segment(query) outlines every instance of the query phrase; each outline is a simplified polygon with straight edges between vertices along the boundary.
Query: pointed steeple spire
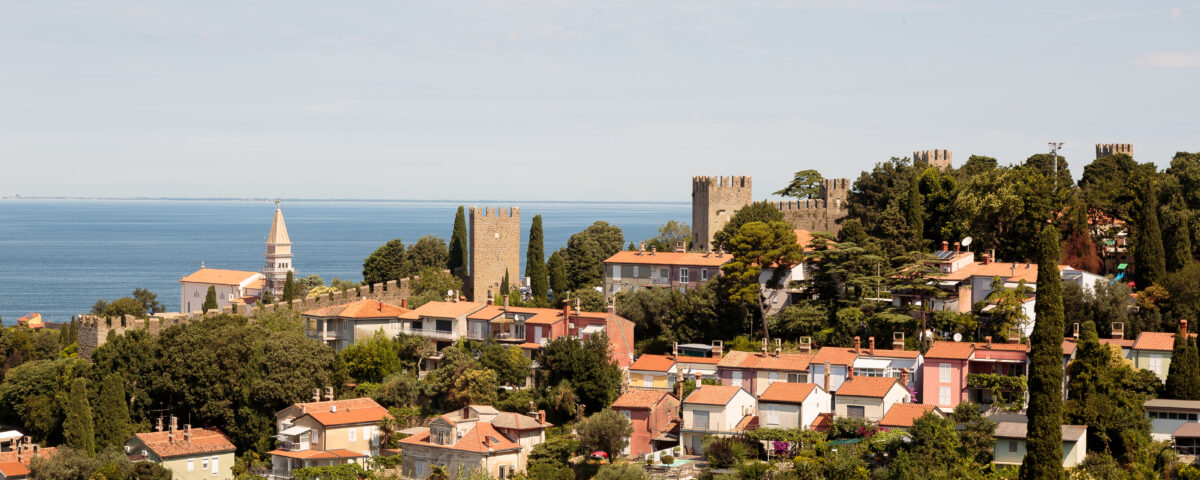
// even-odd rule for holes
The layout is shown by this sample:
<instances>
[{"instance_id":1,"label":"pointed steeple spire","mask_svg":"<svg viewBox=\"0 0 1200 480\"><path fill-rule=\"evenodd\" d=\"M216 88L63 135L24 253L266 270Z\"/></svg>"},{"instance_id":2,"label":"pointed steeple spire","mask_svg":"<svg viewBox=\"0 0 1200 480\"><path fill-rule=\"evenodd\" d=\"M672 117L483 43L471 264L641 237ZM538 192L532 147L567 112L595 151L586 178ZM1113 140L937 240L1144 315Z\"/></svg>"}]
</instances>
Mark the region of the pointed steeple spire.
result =
<instances>
[{"instance_id":1,"label":"pointed steeple spire","mask_svg":"<svg viewBox=\"0 0 1200 480\"><path fill-rule=\"evenodd\" d=\"M275 200L276 208L274 217L266 243L265 263L263 273L266 280L266 288L272 290L276 295L281 294L288 271L294 272L292 261L291 244L278 200Z\"/></svg>"},{"instance_id":2,"label":"pointed steeple spire","mask_svg":"<svg viewBox=\"0 0 1200 480\"><path fill-rule=\"evenodd\" d=\"M272 225L267 240L267 246L285 244L290 246L290 241L282 213L278 205L278 201L276 201L276 209Z\"/></svg>"}]
</instances>

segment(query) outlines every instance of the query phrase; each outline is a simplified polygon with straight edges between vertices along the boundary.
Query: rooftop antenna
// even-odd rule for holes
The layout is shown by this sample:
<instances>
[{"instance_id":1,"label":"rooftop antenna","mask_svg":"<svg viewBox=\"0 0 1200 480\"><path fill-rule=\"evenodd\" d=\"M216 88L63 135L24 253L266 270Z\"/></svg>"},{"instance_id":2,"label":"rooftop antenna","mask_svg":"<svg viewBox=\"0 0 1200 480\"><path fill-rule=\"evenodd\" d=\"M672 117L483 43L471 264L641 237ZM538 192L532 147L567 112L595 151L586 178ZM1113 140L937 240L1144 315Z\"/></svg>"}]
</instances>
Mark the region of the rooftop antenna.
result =
<instances>
[{"instance_id":1,"label":"rooftop antenna","mask_svg":"<svg viewBox=\"0 0 1200 480\"><path fill-rule=\"evenodd\" d=\"M1049 142L1048 144L1053 157L1053 164L1051 164L1052 171L1050 173L1051 178L1055 178L1056 175L1059 168L1058 153L1059 149L1064 145L1064 142ZM1054 191L1057 192L1058 185L1056 180L1054 186Z\"/></svg>"},{"instance_id":2,"label":"rooftop antenna","mask_svg":"<svg viewBox=\"0 0 1200 480\"><path fill-rule=\"evenodd\" d=\"M970 252L969 246L970 246L973 241L973 237L970 236L966 236L968 237L963 238L960 243L963 247L967 248L967 251Z\"/></svg>"}]
</instances>

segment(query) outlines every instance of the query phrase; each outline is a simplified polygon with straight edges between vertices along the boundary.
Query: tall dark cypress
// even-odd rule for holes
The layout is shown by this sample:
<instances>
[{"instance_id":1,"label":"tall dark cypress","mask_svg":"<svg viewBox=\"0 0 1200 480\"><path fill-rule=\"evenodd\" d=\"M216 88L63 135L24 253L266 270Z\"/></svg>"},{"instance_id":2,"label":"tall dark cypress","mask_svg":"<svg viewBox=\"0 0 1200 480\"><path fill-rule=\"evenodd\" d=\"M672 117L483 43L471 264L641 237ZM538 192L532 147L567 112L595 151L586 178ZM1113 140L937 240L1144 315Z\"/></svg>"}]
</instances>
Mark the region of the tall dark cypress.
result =
<instances>
[{"instance_id":1,"label":"tall dark cypress","mask_svg":"<svg viewBox=\"0 0 1200 480\"><path fill-rule=\"evenodd\" d=\"M1028 407L1027 452L1022 464L1019 478L1023 480L1058 480L1064 478L1064 470L1062 464L1062 404L1063 366L1062 334L1064 330L1064 317L1062 301L1062 288L1058 262L1060 255L1058 230L1052 225L1045 225L1039 236L1040 241L1035 309L1036 323L1030 338L1031 356L1028 382L1030 402Z\"/></svg>"},{"instance_id":2,"label":"tall dark cypress","mask_svg":"<svg viewBox=\"0 0 1200 480\"><path fill-rule=\"evenodd\" d=\"M63 425L64 445L84 452L90 457L95 456L95 429L92 410L89 401L86 379L80 377L72 381L66 405L66 415Z\"/></svg>"},{"instance_id":3,"label":"tall dark cypress","mask_svg":"<svg viewBox=\"0 0 1200 480\"><path fill-rule=\"evenodd\" d=\"M282 295L282 301L288 303L295 299L296 294L295 289L296 289L292 271L288 271L286 277Z\"/></svg>"},{"instance_id":4,"label":"tall dark cypress","mask_svg":"<svg viewBox=\"0 0 1200 480\"><path fill-rule=\"evenodd\" d=\"M464 276L468 275L467 267L468 257L468 237L464 206L459 206L455 217L452 234L449 245L449 255L447 267L451 272L458 273ZM461 267L461 272L457 271Z\"/></svg>"},{"instance_id":5,"label":"tall dark cypress","mask_svg":"<svg viewBox=\"0 0 1200 480\"><path fill-rule=\"evenodd\" d=\"M216 291L214 286L209 286L206 295L205 301L202 307L202 312L205 313L210 310L215 310L219 308L219 305L217 300Z\"/></svg>"},{"instance_id":6,"label":"tall dark cypress","mask_svg":"<svg viewBox=\"0 0 1200 480\"><path fill-rule=\"evenodd\" d=\"M525 270L527 275L530 279L530 287L535 302L544 302L549 288L548 270L545 259L542 216L534 215L530 229Z\"/></svg>"},{"instance_id":7,"label":"tall dark cypress","mask_svg":"<svg viewBox=\"0 0 1200 480\"><path fill-rule=\"evenodd\" d=\"M96 445L101 449L112 446L121 446L132 433L131 420L127 402L125 396L124 381L120 375L113 373L104 377L100 387L95 419L96 435Z\"/></svg>"},{"instance_id":8,"label":"tall dark cypress","mask_svg":"<svg viewBox=\"0 0 1200 480\"><path fill-rule=\"evenodd\" d=\"M1180 202L1172 202L1171 207L1165 207L1160 214L1163 235L1162 238L1166 252L1165 265L1168 272L1176 272L1190 265L1193 260L1190 229L1188 223L1186 207Z\"/></svg>"},{"instance_id":9,"label":"tall dark cypress","mask_svg":"<svg viewBox=\"0 0 1200 480\"><path fill-rule=\"evenodd\" d=\"M1188 357L1189 343L1180 329L1175 336L1171 359L1165 384L1165 398L1180 399L1185 399L1192 388L1189 384L1192 380L1186 359Z\"/></svg>"},{"instance_id":10,"label":"tall dark cypress","mask_svg":"<svg viewBox=\"0 0 1200 480\"><path fill-rule=\"evenodd\" d=\"M511 286L510 285L510 277L509 272L506 268L506 272L500 285L500 294L501 296L509 294Z\"/></svg>"},{"instance_id":11,"label":"tall dark cypress","mask_svg":"<svg viewBox=\"0 0 1200 480\"><path fill-rule=\"evenodd\" d=\"M1166 272L1165 254L1159 221L1157 195L1151 182L1147 180L1143 186L1140 213L1134 233L1134 248L1133 252L1136 284L1137 289L1143 289L1161 280Z\"/></svg>"}]
</instances>

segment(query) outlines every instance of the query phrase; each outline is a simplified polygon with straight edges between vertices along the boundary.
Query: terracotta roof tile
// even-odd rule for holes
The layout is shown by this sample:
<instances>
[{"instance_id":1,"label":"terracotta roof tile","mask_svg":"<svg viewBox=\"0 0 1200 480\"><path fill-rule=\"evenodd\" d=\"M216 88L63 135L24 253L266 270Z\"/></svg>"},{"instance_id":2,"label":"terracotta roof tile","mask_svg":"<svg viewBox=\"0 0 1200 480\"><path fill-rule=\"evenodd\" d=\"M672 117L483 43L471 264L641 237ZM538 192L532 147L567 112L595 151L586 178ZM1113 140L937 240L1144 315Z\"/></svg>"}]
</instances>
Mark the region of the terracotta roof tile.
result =
<instances>
[{"instance_id":1,"label":"terracotta roof tile","mask_svg":"<svg viewBox=\"0 0 1200 480\"><path fill-rule=\"evenodd\" d=\"M782 371L807 371L813 359L813 355L782 353L778 358L772 354L764 355L757 353L738 351L731 351L718 362L718 367Z\"/></svg>"},{"instance_id":2,"label":"terracotta roof tile","mask_svg":"<svg viewBox=\"0 0 1200 480\"><path fill-rule=\"evenodd\" d=\"M899 403L891 406L879 422L879 426L892 427L911 427L914 420L937 408L936 405L907 403Z\"/></svg>"},{"instance_id":3,"label":"terracotta roof tile","mask_svg":"<svg viewBox=\"0 0 1200 480\"><path fill-rule=\"evenodd\" d=\"M28 476L31 472L29 468L26 464L19 462L14 461L10 462L0 462L0 472L5 478L24 477Z\"/></svg>"},{"instance_id":4,"label":"terracotta roof tile","mask_svg":"<svg viewBox=\"0 0 1200 480\"><path fill-rule=\"evenodd\" d=\"M809 383L799 383L773 382L759 397L759 402L782 403L791 403L800 404L817 388L815 384Z\"/></svg>"},{"instance_id":5,"label":"terracotta roof tile","mask_svg":"<svg viewBox=\"0 0 1200 480\"><path fill-rule=\"evenodd\" d=\"M160 458L169 458L223 452L232 452L237 450L226 436L218 430L203 428L192 428L190 440L184 441L184 430L177 430L174 434L174 441L170 440L171 432L166 430L157 432L138 433L134 436Z\"/></svg>"},{"instance_id":6,"label":"terracotta roof tile","mask_svg":"<svg viewBox=\"0 0 1200 480\"><path fill-rule=\"evenodd\" d=\"M203 268L179 280L180 282L210 284L229 285L239 285L255 276L262 275L257 272L240 271L232 270Z\"/></svg>"},{"instance_id":7,"label":"terracotta roof tile","mask_svg":"<svg viewBox=\"0 0 1200 480\"><path fill-rule=\"evenodd\" d=\"M535 419L528 416L510 412L501 412L489 422L495 427L516 430L534 430L547 428L554 425L547 422L548 423L542 423Z\"/></svg>"},{"instance_id":8,"label":"terracotta roof tile","mask_svg":"<svg viewBox=\"0 0 1200 480\"><path fill-rule=\"evenodd\" d=\"M833 421L833 413L819 413L810 427L810 429L821 432L827 432L832 427Z\"/></svg>"},{"instance_id":9,"label":"terracotta roof tile","mask_svg":"<svg viewBox=\"0 0 1200 480\"><path fill-rule=\"evenodd\" d=\"M406 445L416 445L478 453L487 453L505 450L517 449L521 447L496 431L490 422L478 422L453 445L439 445L429 442L430 435L428 429L422 432L400 440L401 450Z\"/></svg>"},{"instance_id":10,"label":"terracotta roof tile","mask_svg":"<svg viewBox=\"0 0 1200 480\"><path fill-rule=\"evenodd\" d=\"M966 360L970 358L974 351L974 346L970 343L943 341L935 341L930 349L924 355L926 359L949 359Z\"/></svg>"},{"instance_id":11,"label":"terracotta roof tile","mask_svg":"<svg viewBox=\"0 0 1200 480\"><path fill-rule=\"evenodd\" d=\"M487 306L485 303L460 301L458 302L434 301L425 304L417 308L404 313L400 318L410 320L418 320L422 317L445 318L456 318L468 315L477 311Z\"/></svg>"},{"instance_id":12,"label":"terracotta roof tile","mask_svg":"<svg viewBox=\"0 0 1200 480\"><path fill-rule=\"evenodd\" d=\"M1023 280L1030 284L1036 283L1037 271L1037 264L1016 263L1008 262L991 262L985 265L981 260L969 264L954 272L935 277L939 281L959 281L978 276L993 277L1001 277L1007 281L1016 282ZM1069 265L1059 265L1060 270L1073 270Z\"/></svg>"},{"instance_id":13,"label":"terracotta roof tile","mask_svg":"<svg viewBox=\"0 0 1200 480\"><path fill-rule=\"evenodd\" d=\"M740 420L734 430L753 430L758 428L759 424L759 420L758 416L754 415L747 415Z\"/></svg>"},{"instance_id":14,"label":"terracotta roof tile","mask_svg":"<svg viewBox=\"0 0 1200 480\"><path fill-rule=\"evenodd\" d=\"M817 352L812 361L819 365L823 365L827 361L832 365L852 365L855 360L858 356L852 349L837 347L823 347Z\"/></svg>"},{"instance_id":15,"label":"terracotta roof tile","mask_svg":"<svg viewBox=\"0 0 1200 480\"><path fill-rule=\"evenodd\" d=\"M647 354L643 354L637 358L635 362L629 367L629 370L651 371L658 372L667 372L674 368L675 360L670 356Z\"/></svg>"},{"instance_id":16,"label":"terracotta roof tile","mask_svg":"<svg viewBox=\"0 0 1200 480\"><path fill-rule=\"evenodd\" d=\"M659 390L652 390L632 389L622 394L612 405L612 408L637 409L651 409L669 394L665 391Z\"/></svg>"},{"instance_id":17,"label":"terracotta roof tile","mask_svg":"<svg viewBox=\"0 0 1200 480\"><path fill-rule=\"evenodd\" d=\"M682 355L676 358L676 363L689 364L706 364L715 365L719 364L722 358L710 357L699 357Z\"/></svg>"},{"instance_id":18,"label":"terracotta roof tile","mask_svg":"<svg viewBox=\"0 0 1200 480\"><path fill-rule=\"evenodd\" d=\"M1141 332L1138 336L1132 348L1138 350L1161 351L1172 351L1174 346L1174 340L1175 334L1167 332Z\"/></svg>"},{"instance_id":19,"label":"terracotta roof tile","mask_svg":"<svg viewBox=\"0 0 1200 480\"><path fill-rule=\"evenodd\" d=\"M329 426L371 422L377 422L389 415L387 410L370 398L355 398L341 400L301 403L296 404L288 408L296 407L300 412L297 416L308 415L323 425Z\"/></svg>"},{"instance_id":20,"label":"terracotta roof tile","mask_svg":"<svg viewBox=\"0 0 1200 480\"><path fill-rule=\"evenodd\" d=\"M720 266L732 260L733 256L729 254L718 255L715 253L709 254L697 252L658 252L653 254L649 252L627 251L620 251L603 261L605 263L653 265L702 266Z\"/></svg>"},{"instance_id":21,"label":"terracotta roof tile","mask_svg":"<svg viewBox=\"0 0 1200 480\"><path fill-rule=\"evenodd\" d=\"M375 300L365 299L345 304L323 307L305 311L301 315L313 317L328 317L350 319L385 318L398 318L409 310L401 307Z\"/></svg>"},{"instance_id":22,"label":"terracotta roof tile","mask_svg":"<svg viewBox=\"0 0 1200 480\"><path fill-rule=\"evenodd\" d=\"M899 379L891 377L874 377L856 376L851 379L846 381L837 389L837 396L851 396L881 398L885 396L894 386L899 385Z\"/></svg>"},{"instance_id":23,"label":"terracotta roof tile","mask_svg":"<svg viewBox=\"0 0 1200 480\"><path fill-rule=\"evenodd\" d=\"M682 402L686 404L717 405L727 405L742 388L737 386L709 385L703 385L695 390Z\"/></svg>"}]
</instances>

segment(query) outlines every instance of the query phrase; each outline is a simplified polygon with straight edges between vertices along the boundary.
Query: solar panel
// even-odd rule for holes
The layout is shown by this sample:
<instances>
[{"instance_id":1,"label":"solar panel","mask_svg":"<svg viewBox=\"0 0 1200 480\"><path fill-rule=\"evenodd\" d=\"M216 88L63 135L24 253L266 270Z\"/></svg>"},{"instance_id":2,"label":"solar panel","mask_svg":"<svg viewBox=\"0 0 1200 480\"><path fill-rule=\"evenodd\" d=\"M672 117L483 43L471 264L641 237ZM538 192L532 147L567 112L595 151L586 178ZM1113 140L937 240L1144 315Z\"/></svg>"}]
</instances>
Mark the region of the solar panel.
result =
<instances>
[{"instance_id":1,"label":"solar panel","mask_svg":"<svg viewBox=\"0 0 1200 480\"><path fill-rule=\"evenodd\" d=\"M956 253L948 250L944 251L938 251L935 252L936 257L940 260L947 260L951 258Z\"/></svg>"}]
</instances>

